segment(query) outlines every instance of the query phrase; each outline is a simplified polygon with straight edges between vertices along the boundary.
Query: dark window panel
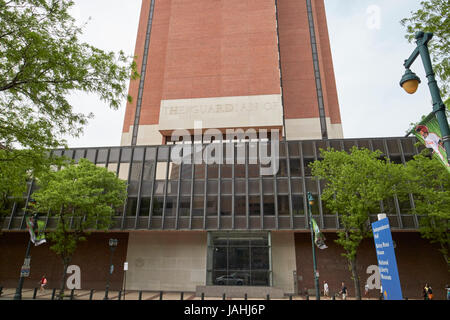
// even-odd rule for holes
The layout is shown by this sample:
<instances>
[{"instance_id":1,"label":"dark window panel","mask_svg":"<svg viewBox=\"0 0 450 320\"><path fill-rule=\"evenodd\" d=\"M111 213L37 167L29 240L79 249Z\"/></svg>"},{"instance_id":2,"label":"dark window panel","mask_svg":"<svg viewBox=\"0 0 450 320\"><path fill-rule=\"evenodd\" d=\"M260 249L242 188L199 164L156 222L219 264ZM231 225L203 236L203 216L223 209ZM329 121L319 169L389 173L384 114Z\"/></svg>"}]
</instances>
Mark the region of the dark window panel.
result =
<instances>
[{"instance_id":1,"label":"dark window panel","mask_svg":"<svg viewBox=\"0 0 450 320\"><path fill-rule=\"evenodd\" d=\"M170 152L170 148L165 146L162 146L158 147L158 161L167 161L169 158Z\"/></svg>"},{"instance_id":2,"label":"dark window panel","mask_svg":"<svg viewBox=\"0 0 450 320\"><path fill-rule=\"evenodd\" d=\"M235 206L234 204L235 210L235 215L238 216L245 216L246 214L246 197L244 196L235 196Z\"/></svg>"},{"instance_id":3,"label":"dark window panel","mask_svg":"<svg viewBox=\"0 0 450 320\"><path fill-rule=\"evenodd\" d=\"M152 215L155 216L162 216L163 203L164 199L163 197L154 197L153 200L153 206Z\"/></svg>"},{"instance_id":4,"label":"dark window panel","mask_svg":"<svg viewBox=\"0 0 450 320\"><path fill-rule=\"evenodd\" d=\"M100 149L98 150L97 159L97 163L106 163L108 155L108 149Z\"/></svg>"},{"instance_id":5,"label":"dark window panel","mask_svg":"<svg viewBox=\"0 0 450 320\"><path fill-rule=\"evenodd\" d=\"M133 154L133 162L142 162L144 157L144 148L135 147Z\"/></svg>"},{"instance_id":6,"label":"dark window panel","mask_svg":"<svg viewBox=\"0 0 450 320\"><path fill-rule=\"evenodd\" d=\"M261 213L260 196L249 196L249 215L258 215L258 217Z\"/></svg>"},{"instance_id":7,"label":"dark window panel","mask_svg":"<svg viewBox=\"0 0 450 320\"><path fill-rule=\"evenodd\" d=\"M194 196L192 202L192 215L195 216L203 216L204 210L204 197ZM217 213L217 208L218 207L212 205L211 211L212 210L214 210L214 206L216 210L214 214L211 215L216 215Z\"/></svg>"},{"instance_id":8,"label":"dark window panel","mask_svg":"<svg viewBox=\"0 0 450 320\"><path fill-rule=\"evenodd\" d=\"M126 215L129 216L134 216L136 215L137 203L137 198L129 198L127 199L126 210Z\"/></svg>"},{"instance_id":9,"label":"dark window panel","mask_svg":"<svg viewBox=\"0 0 450 320\"><path fill-rule=\"evenodd\" d=\"M167 196L166 199L166 205L164 215L167 216L175 216L176 214L177 201L177 197L175 196Z\"/></svg>"},{"instance_id":10,"label":"dark window panel","mask_svg":"<svg viewBox=\"0 0 450 320\"><path fill-rule=\"evenodd\" d=\"M172 162L169 163L169 168L168 179L171 180L178 180L180 176L180 165L176 164Z\"/></svg>"},{"instance_id":11,"label":"dark window panel","mask_svg":"<svg viewBox=\"0 0 450 320\"><path fill-rule=\"evenodd\" d=\"M303 215L305 214L304 209L304 199L303 195L293 195L292 197L293 215Z\"/></svg>"},{"instance_id":12,"label":"dark window panel","mask_svg":"<svg viewBox=\"0 0 450 320\"><path fill-rule=\"evenodd\" d=\"M211 164L213 165L208 165L208 179L217 179L218 177L218 171L219 165L217 164Z\"/></svg>"},{"instance_id":13,"label":"dark window panel","mask_svg":"<svg viewBox=\"0 0 450 320\"><path fill-rule=\"evenodd\" d=\"M369 140L358 140L358 144L359 148L363 148L371 150L370 149L370 145Z\"/></svg>"},{"instance_id":14,"label":"dark window panel","mask_svg":"<svg viewBox=\"0 0 450 320\"><path fill-rule=\"evenodd\" d=\"M186 180L188 181L181 181L181 191L180 189L181 195L187 196L191 194L191 190L192 182L191 180Z\"/></svg>"},{"instance_id":15,"label":"dark window panel","mask_svg":"<svg viewBox=\"0 0 450 320\"><path fill-rule=\"evenodd\" d=\"M155 161L156 155L156 148L154 147L147 147L146 149L145 156L145 160L148 161Z\"/></svg>"},{"instance_id":16,"label":"dark window panel","mask_svg":"<svg viewBox=\"0 0 450 320\"><path fill-rule=\"evenodd\" d=\"M290 158L294 157L298 157L300 156L300 152L299 143L297 142L288 142L289 154Z\"/></svg>"},{"instance_id":17,"label":"dark window panel","mask_svg":"<svg viewBox=\"0 0 450 320\"><path fill-rule=\"evenodd\" d=\"M221 199L220 207L221 215L226 216L231 216L232 212L232 196L230 196L222 195L220 199ZM218 197L214 198L214 201L217 202L217 198Z\"/></svg>"},{"instance_id":18,"label":"dark window panel","mask_svg":"<svg viewBox=\"0 0 450 320\"><path fill-rule=\"evenodd\" d=\"M264 211L264 215L268 216L275 215L275 211L274 196L272 195L265 195L263 198Z\"/></svg>"},{"instance_id":19,"label":"dark window panel","mask_svg":"<svg viewBox=\"0 0 450 320\"><path fill-rule=\"evenodd\" d=\"M301 177L301 164L300 159L290 159L289 161L290 169L290 173L291 177Z\"/></svg>"},{"instance_id":20,"label":"dark window panel","mask_svg":"<svg viewBox=\"0 0 450 320\"><path fill-rule=\"evenodd\" d=\"M285 215L283 216L289 215L289 196L285 195L279 195L277 196L278 206L278 215Z\"/></svg>"},{"instance_id":21,"label":"dark window panel","mask_svg":"<svg viewBox=\"0 0 450 320\"><path fill-rule=\"evenodd\" d=\"M86 157L90 162L95 163L96 153L97 150L95 149L87 149L86 156Z\"/></svg>"},{"instance_id":22,"label":"dark window panel","mask_svg":"<svg viewBox=\"0 0 450 320\"><path fill-rule=\"evenodd\" d=\"M145 164L144 165L143 180L146 181L150 181L154 179L154 171L155 163L153 162L147 161L143 163Z\"/></svg>"},{"instance_id":23,"label":"dark window panel","mask_svg":"<svg viewBox=\"0 0 450 320\"><path fill-rule=\"evenodd\" d=\"M131 160L131 155L132 149L130 148L124 148L123 147L120 161L121 163L130 162Z\"/></svg>"},{"instance_id":24,"label":"dark window panel","mask_svg":"<svg viewBox=\"0 0 450 320\"><path fill-rule=\"evenodd\" d=\"M221 183L221 194L225 194L230 195L232 194L232 186L233 180L222 180Z\"/></svg>"},{"instance_id":25,"label":"dark window panel","mask_svg":"<svg viewBox=\"0 0 450 320\"><path fill-rule=\"evenodd\" d=\"M120 149L118 148L112 148L110 151L110 155L108 161L110 163L117 163L119 160Z\"/></svg>"},{"instance_id":26,"label":"dark window panel","mask_svg":"<svg viewBox=\"0 0 450 320\"><path fill-rule=\"evenodd\" d=\"M258 179L249 179L248 187L249 193L249 194L258 195L260 194L260 180Z\"/></svg>"},{"instance_id":27,"label":"dark window panel","mask_svg":"<svg viewBox=\"0 0 450 320\"><path fill-rule=\"evenodd\" d=\"M246 180L242 179L238 179L236 180L235 181L235 194L244 195L246 194Z\"/></svg>"},{"instance_id":28,"label":"dark window panel","mask_svg":"<svg viewBox=\"0 0 450 320\"><path fill-rule=\"evenodd\" d=\"M76 162L80 161L78 160L85 157L85 149L77 149L79 150L75 150L75 154L74 158L75 162Z\"/></svg>"},{"instance_id":29,"label":"dark window panel","mask_svg":"<svg viewBox=\"0 0 450 320\"><path fill-rule=\"evenodd\" d=\"M258 178L260 175L260 170L259 165L253 165L249 164L248 167L248 177L251 178Z\"/></svg>"},{"instance_id":30,"label":"dark window panel","mask_svg":"<svg viewBox=\"0 0 450 320\"><path fill-rule=\"evenodd\" d=\"M221 167L221 177L224 178L232 178L232 166L234 165L226 164L222 164Z\"/></svg>"},{"instance_id":31,"label":"dark window panel","mask_svg":"<svg viewBox=\"0 0 450 320\"><path fill-rule=\"evenodd\" d=\"M238 178L244 178L246 177L245 172L245 164L236 164L235 167L235 177Z\"/></svg>"},{"instance_id":32,"label":"dark window panel","mask_svg":"<svg viewBox=\"0 0 450 320\"><path fill-rule=\"evenodd\" d=\"M208 195L217 195L218 193L218 180L208 180L207 183L207 191Z\"/></svg>"},{"instance_id":33,"label":"dark window panel","mask_svg":"<svg viewBox=\"0 0 450 320\"><path fill-rule=\"evenodd\" d=\"M307 176L311 176L312 174L312 170L310 166L310 164L314 162L315 160L311 158L305 158L304 161L304 175Z\"/></svg>"},{"instance_id":34,"label":"dark window panel","mask_svg":"<svg viewBox=\"0 0 450 320\"><path fill-rule=\"evenodd\" d=\"M206 212L207 216L217 216L218 206L218 197L216 196L208 196L207 199L206 208ZM200 206L200 202L198 205ZM231 212L230 213L231 215Z\"/></svg>"},{"instance_id":35,"label":"dark window panel","mask_svg":"<svg viewBox=\"0 0 450 320\"><path fill-rule=\"evenodd\" d=\"M300 179L292 179L291 182L291 190L293 194L299 194L303 193L303 189L302 180Z\"/></svg>"},{"instance_id":36,"label":"dark window panel","mask_svg":"<svg viewBox=\"0 0 450 320\"><path fill-rule=\"evenodd\" d=\"M267 178L266 178L262 180L263 184L263 192L265 195L269 194L273 194L274 192L273 179Z\"/></svg>"},{"instance_id":37,"label":"dark window panel","mask_svg":"<svg viewBox=\"0 0 450 320\"><path fill-rule=\"evenodd\" d=\"M277 190L278 194L288 194L289 192L289 190L288 179L277 179Z\"/></svg>"},{"instance_id":38,"label":"dark window panel","mask_svg":"<svg viewBox=\"0 0 450 320\"><path fill-rule=\"evenodd\" d=\"M139 212L139 216L147 216L149 215L150 203L150 198L148 197L144 197L146 198L141 198L140 208Z\"/></svg>"},{"instance_id":39,"label":"dark window panel","mask_svg":"<svg viewBox=\"0 0 450 320\"><path fill-rule=\"evenodd\" d=\"M304 141L300 143L302 143L302 149L304 158L305 157L314 157L314 153L313 142L311 141Z\"/></svg>"},{"instance_id":40,"label":"dark window panel","mask_svg":"<svg viewBox=\"0 0 450 320\"><path fill-rule=\"evenodd\" d=\"M399 145L397 140L387 140L387 144L390 156L395 155L396 155L400 154L400 150Z\"/></svg>"},{"instance_id":41,"label":"dark window panel","mask_svg":"<svg viewBox=\"0 0 450 320\"><path fill-rule=\"evenodd\" d=\"M169 196L177 196L178 192L178 181L168 181L167 194Z\"/></svg>"},{"instance_id":42,"label":"dark window panel","mask_svg":"<svg viewBox=\"0 0 450 320\"><path fill-rule=\"evenodd\" d=\"M204 195L204 187L205 182L202 180L198 180L200 181L194 181L194 194L197 195Z\"/></svg>"}]
</instances>

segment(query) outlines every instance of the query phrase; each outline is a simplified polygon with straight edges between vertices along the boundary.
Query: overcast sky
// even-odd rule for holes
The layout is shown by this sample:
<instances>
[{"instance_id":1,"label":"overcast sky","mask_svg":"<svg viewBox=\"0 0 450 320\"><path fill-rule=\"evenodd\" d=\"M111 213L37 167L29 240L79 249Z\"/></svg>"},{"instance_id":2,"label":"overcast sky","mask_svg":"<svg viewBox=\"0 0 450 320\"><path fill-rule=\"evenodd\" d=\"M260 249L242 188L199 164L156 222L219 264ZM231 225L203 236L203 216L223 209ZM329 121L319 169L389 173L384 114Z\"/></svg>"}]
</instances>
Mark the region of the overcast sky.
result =
<instances>
[{"instance_id":1,"label":"overcast sky","mask_svg":"<svg viewBox=\"0 0 450 320\"><path fill-rule=\"evenodd\" d=\"M399 22L402 18L410 16L410 12L419 8L421 0L325 0L332 53L344 133L344 138L385 137L404 136L409 124L420 119L421 115L428 114L432 108L424 70L419 58L411 68L423 81L417 93L409 96L398 86L404 71L403 63L416 47L404 38L405 31ZM82 40L102 49L117 51L121 50L130 55L134 54L141 0L75 0L75 6L72 11L73 16L81 23L90 20L84 30ZM95 116L86 127L83 137L77 138L67 137L69 147L115 146L120 144L125 108L125 101L117 111L111 110L95 96L84 94L72 95L71 100L77 112L89 113L93 112Z\"/></svg>"}]
</instances>

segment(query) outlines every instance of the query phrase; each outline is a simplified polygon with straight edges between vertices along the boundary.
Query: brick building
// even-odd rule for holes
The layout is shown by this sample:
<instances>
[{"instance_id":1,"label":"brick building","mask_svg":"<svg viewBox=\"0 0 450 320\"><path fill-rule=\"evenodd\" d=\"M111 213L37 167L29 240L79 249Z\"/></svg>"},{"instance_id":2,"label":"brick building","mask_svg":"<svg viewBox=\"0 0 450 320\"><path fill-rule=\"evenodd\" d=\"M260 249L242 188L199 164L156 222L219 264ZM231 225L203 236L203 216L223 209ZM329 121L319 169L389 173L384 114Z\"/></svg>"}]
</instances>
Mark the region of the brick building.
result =
<instances>
[{"instance_id":1,"label":"brick building","mask_svg":"<svg viewBox=\"0 0 450 320\"><path fill-rule=\"evenodd\" d=\"M93 233L77 251L72 263L81 267L81 287L103 289L106 281L109 255L108 238L119 238L119 245L113 260L116 268L112 278L112 289L120 289L124 284L123 262L129 263L126 279L126 290L198 291L230 286L269 288L272 293L291 294L314 288L306 192L314 194L313 216L326 236L329 249L317 251L320 281L327 280L332 292L338 291L341 282L345 280L353 297L354 288L340 247L333 242L340 227L338 218L325 207L319 197L324 184L312 178L308 164L320 158L319 148L332 147L339 150L348 150L353 146L379 150L396 162L404 163L418 153L414 138L344 139L337 96L324 2L317 0L143 0L135 51L141 78L131 82L129 91L134 101L127 104L120 147L80 148L53 152L75 159L86 158L114 172L129 184L127 204L115 215L111 233ZM427 281L434 287L436 298L443 298L448 275L445 264L436 247L420 237L417 217L409 213L415 204L412 197L407 202L395 198L380 202L380 212L386 213L391 224L404 296L420 299L423 285ZM4 233L0 239L0 265L0 283L15 287L28 238L25 228L23 207L29 198L15 204L3 222ZM253 140L247 136L217 141L223 150L243 148L245 157L242 163L233 154L231 161L222 163L195 162L195 156L213 144L198 135L213 129L220 133L238 129L255 133ZM32 273L24 286L33 286L44 272L52 283L57 283L61 272L56 256L43 245L32 249ZM271 175L261 175L261 161L252 158L253 143L264 140L264 131L277 132L278 171ZM366 240L358 251L360 283L374 280L373 268L377 261L372 240ZM189 134L187 143L193 152L183 156L192 162L176 163L173 151L176 147L173 132L183 130ZM56 218L43 217L49 230L57 225ZM371 297L378 297L378 289L370 290ZM375 212L370 221L377 220Z\"/></svg>"}]
</instances>

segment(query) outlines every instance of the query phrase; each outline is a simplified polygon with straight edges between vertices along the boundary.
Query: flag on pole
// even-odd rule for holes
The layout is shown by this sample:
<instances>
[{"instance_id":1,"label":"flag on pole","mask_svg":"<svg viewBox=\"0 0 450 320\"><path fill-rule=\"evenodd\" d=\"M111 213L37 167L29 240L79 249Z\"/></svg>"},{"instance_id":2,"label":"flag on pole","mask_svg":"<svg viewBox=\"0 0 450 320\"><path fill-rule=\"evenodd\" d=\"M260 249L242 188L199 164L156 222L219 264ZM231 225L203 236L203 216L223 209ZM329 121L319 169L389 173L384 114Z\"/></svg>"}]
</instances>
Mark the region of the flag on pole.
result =
<instances>
[{"instance_id":1,"label":"flag on pole","mask_svg":"<svg viewBox=\"0 0 450 320\"><path fill-rule=\"evenodd\" d=\"M45 222L43 221L39 221L37 218L36 220L32 217L27 217L26 220L27 227L30 234L30 238L33 243L37 246L42 245L40 244L46 243L45 234L44 235Z\"/></svg>"},{"instance_id":2,"label":"flag on pole","mask_svg":"<svg viewBox=\"0 0 450 320\"><path fill-rule=\"evenodd\" d=\"M315 240L314 241L318 248L320 249L324 249L328 248L325 244L325 242L324 242L326 239L322 233L321 233L317 223L316 222L312 217L311 219L313 226L314 236Z\"/></svg>"},{"instance_id":3,"label":"flag on pole","mask_svg":"<svg viewBox=\"0 0 450 320\"><path fill-rule=\"evenodd\" d=\"M441 164L445 166L449 173L450 171L450 165L447 159L447 154L443 144L443 140L439 124L436 118L434 113L432 112L424 119L414 126L414 127L411 131L421 143L425 145L428 148L432 150L432 157L436 158Z\"/></svg>"}]
</instances>

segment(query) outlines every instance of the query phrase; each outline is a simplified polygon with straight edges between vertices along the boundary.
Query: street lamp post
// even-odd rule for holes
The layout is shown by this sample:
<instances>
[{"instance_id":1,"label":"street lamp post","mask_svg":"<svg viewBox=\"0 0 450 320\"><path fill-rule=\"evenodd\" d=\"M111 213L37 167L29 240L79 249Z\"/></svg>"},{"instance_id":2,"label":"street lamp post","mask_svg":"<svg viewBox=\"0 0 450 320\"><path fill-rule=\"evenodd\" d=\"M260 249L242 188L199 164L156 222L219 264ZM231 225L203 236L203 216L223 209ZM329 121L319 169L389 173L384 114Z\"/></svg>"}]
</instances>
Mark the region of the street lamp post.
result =
<instances>
[{"instance_id":1,"label":"street lamp post","mask_svg":"<svg viewBox=\"0 0 450 320\"><path fill-rule=\"evenodd\" d=\"M110 278L113 272L113 266L112 261L114 250L116 249L118 242L118 240L116 239L109 239L109 245L111 253L110 256L110 266L109 271L107 277L107 284L106 286L104 300L108 300L108 293L110 285Z\"/></svg>"},{"instance_id":2,"label":"street lamp post","mask_svg":"<svg viewBox=\"0 0 450 320\"><path fill-rule=\"evenodd\" d=\"M428 47L428 42L433 38L433 33L425 33L421 31L416 33L415 37L417 46L409 58L403 63L406 69L405 73L400 82L400 86L404 88L407 93L411 94L415 93L420 82L420 78L409 69L419 55L422 56L421 57L428 81L429 89L432 97L433 107L433 111L439 124L440 129L442 134L442 138L447 155L447 159L450 164L450 132L449 125L447 120L445 104L443 103L437 83L435 79L435 74L432 65Z\"/></svg>"},{"instance_id":3,"label":"street lamp post","mask_svg":"<svg viewBox=\"0 0 450 320\"><path fill-rule=\"evenodd\" d=\"M311 206L314 202L314 199L310 191L307 193L308 201L308 207L309 223L311 234L312 249L314 274L315 287L316 295L316 300L320 300L319 281L319 279L317 271L317 266L315 250L314 235L314 233L312 221L312 213Z\"/></svg>"},{"instance_id":4,"label":"street lamp post","mask_svg":"<svg viewBox=\"0 0 450 320\"><path fill-rule=\"evenodd\" d=\"M25 255L24 263L22 267L18 285L13 299L16 300L21 300L22 298L22 290L24 282L26 276L21 272L24 267L29 269L30 265L30 259L31 261L30 253L31 245L32 241L30 236L27 247ZM33 216L33 220L37 225L38 213L35 213Z\"/></svg>"}]
</instances>

